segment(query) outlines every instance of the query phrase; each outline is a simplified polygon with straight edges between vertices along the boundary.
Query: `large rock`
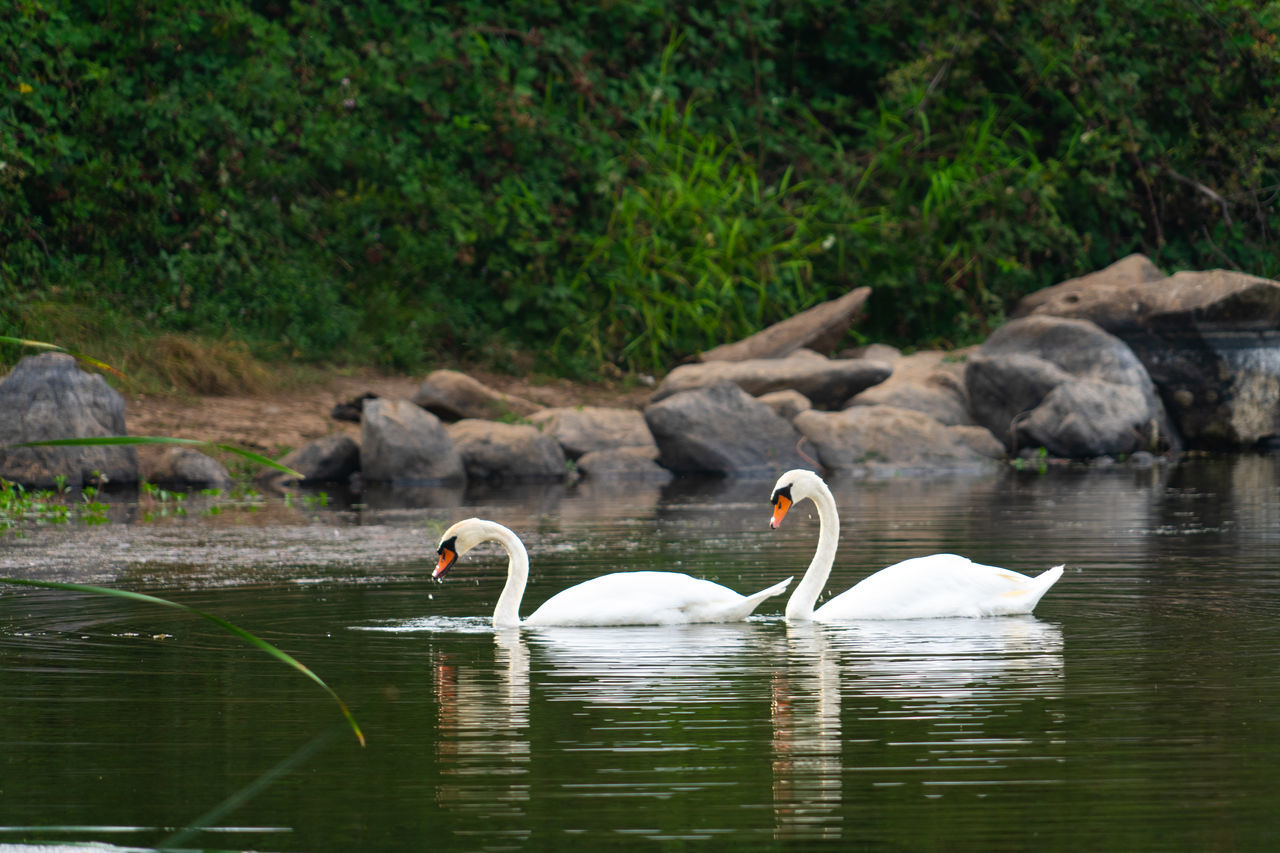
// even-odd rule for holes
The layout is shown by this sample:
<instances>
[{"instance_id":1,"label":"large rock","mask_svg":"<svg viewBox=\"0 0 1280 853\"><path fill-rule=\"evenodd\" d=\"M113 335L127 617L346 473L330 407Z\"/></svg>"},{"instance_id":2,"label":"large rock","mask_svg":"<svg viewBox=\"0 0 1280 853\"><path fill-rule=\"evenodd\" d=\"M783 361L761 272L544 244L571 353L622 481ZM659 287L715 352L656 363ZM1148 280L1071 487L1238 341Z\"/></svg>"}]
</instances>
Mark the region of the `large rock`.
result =
<instances>
[{"instance_id":1,"label":"large rock","mask_svg":"<svg viewBox=\"0 0 1280 853\"><path fill-rule=\"evenodd\" d=\"M827 468L838 470L858 469L881 473L922 472L984 472L998 469L1000 464L993 459L1004 449L993 439L984 443L973 435L974 427L949 427L918 411L881 405L852 407L839 412L803 411L794 421L795 425L812 444L822 465Z\"/></svg>"},{"instance_id":2,"label":"large rock","mask_svg":"<svg viewBox=\"0 0 1280 853\"><path fill-rule=\"evenodd\" d=\"M801 436L792 425L766 405L754 399L735 384L725 382L708 388L700 388L676 394L648 407L643 414L660 451L659 461L665 467L678 473L711 473L733 477L768 477L805 463L795 448Z\"/></svg>"},{"instance_id":3,"label":"large rock","mask_svg":"<svg viewBox=\"0 0 1280 853\"><path fill-rule=\"evenodd\" d=\"M1141 309L1143 285L1164 279L1164 274L1147 258L1140 254L1133 254L1101 270L1032 293L1020 300L1011 315L1014 319L1037 314L1090 320L1113 334L1121 327L1131 321Z\"/></svg>"},{"instance_id":4,"label":"large rock","mask_svg":"<svg viewBox=\"0 0 1280 853\"><path fill-rule=\"evenodd\" d=\"M590 452L623 447L656 447L642 414L637 410L585 406L544 409L529 416L529 422L558 441L568 459L576 459Z\"/></svg>"},{"instance_id":5,"label":"large rock","mask_svg":"<svg viewBox=\"0 0 1280 853\"><path fill-rule=\"evenodd\" d=\"M566 458L557 441L529 425L468 419L449 425L448 432L461 457L470 481L548 481L563 480L567 474Z\"/></svg>"},{"instance_id":6,"label":"large rock","mask_svg":"<svg viewBox=\"0 0 1280 853\"><path fill-rule=\"evenodd\" d=\"M1249 447L1280 434L1280 282L1222 270L1200 272L1183 272L1156 280L1142 279L1136 274L1118 281L1085 277L1025 297L1016 313L1087 318L1126 342L1145 366L1184 439L1192 446L1227 449Z\"/></svg>"},{"instance_id":7,"label":"large rock","mask_svg":"<svg viewBox=\"0 0 1280 853\"><path fill-rule=\"evenodd\" d=\"M470 418L479 419L496 419L527 416L541 409L541 405L517 396L499 392L460 372L449 370L437 370L429 374L411 400L445 421L453 421Z\"/></svg>"},{"instance_id":8,"label":"large rock","mask_svg":"<svg viewBox=\"0 0 1280 853\"><path fill-rule=\"evenodd\" d=\"M300 472L303 483L345 483L360 469L360 445L347 435L331 435L320 438L292 451L280 460L281 464ZM266 469L261 476L272 481L285 481L293 478L272 469ZM371 397L362 400L361 409L370 400L377 397Z\"/></svg>"},{"instance_id":9,"label":"large rock","mask_svg":"<svg viewBox=\"0 0 1280 853\"><path fill-rule=\"evenodd\" d=\"M859 287L839 298L822 303L739 341L719 346L702 354L700 358L703 362L777 358L783 357L800 348L807 348L825 353L833 349L845 335L870 295L870 287Z\"/></svg>"},{"instance_id":10,"label":"large rock","mask_svg":"<svg viewBox=\"0 0 1280 853\"><path fill-rule=\"evenodd\" d=\"M735 362L713 362L678 366L668 374L651 397L651 402L658 402L683 391L709 387L727 382L733 383L753 397L779 390L794 390L804 395L816 408L836 409L855 394L886 379L892 372L891 366L882 362L859 359L832 360L812 353L780 359L758 359Z\"/></svg>"},{"instance_id":11,"label":"large rock","mask_svg":"<svg viewBox=\"0 0 1280 853\"><path fill-rule=\"evenodd\" d=\"M971 411L978 423L986 427L1013 452L1026 447L1044 446L1054 455L1072 458L1131 453L1139 450L1179 446L1177 437L1145 368L1125 343L1088 321L1033 316L1013 321L995 332L967 362L965 376Z\"/></svg>"},{"instance_id":12,"label":"large rock","mask_svg":"<svg viewBox=\"0 0 1280 853\"><path fill-rule=\"evenodd\" d=\"M61 475L68 486L81 487L86 481L133 485L138 479L138 459L133 446L2 449L16 443L56 439L126 435L124 400L101 376L80 371L73 356L61 353L47 353L23 358L0 384L0 477L35 488L53 488Z\"/></svg>"},{"instance_id":13,"label":"large rock","mask_svg":"<svg viewBox=\"0 0 1280 853\"><path fill-rule=\"evenodd\" d=\"M144 457L147 461L142 467L141 480L169 488L201 488L230 489L234 480L224 465L215 459L190 447L175 446L154 457Z\"/></svg>"},{"instance_id":14,"label":"large rock","mask_svg":"<svg viewBox=\"0 0 1280 853\"><path fill-rule=\"evenodd\" d=\"M412 484L460 483L466 481L462 460L445 427L437 417L409 401L380 398L366 401L363 410L360 449L361 476L367 481Z\"/></svg>"},{"instance_id":15,"label":"large rock","mask_svg":"<svg viewBox=\"0 0 1280 853\"><path fill-rule=\"evenodd\" d=\"M919 411L946 425L973 425L964 385L964 362L970 353L946 353L939 351L922 351L906 356L902 356L891 362L893 373L883 382L855 395L846 403L846 407L883 405Z\"/></svg>"},{"instance_id":16,"label":"large rock","mask_svg":"<svg viewBox=\"0 0 1280 853\"><path fill-rule=\"evenodd\" d=\"M622 480L664 483L670 480L673 474L658 463L659 451L655 445L624 447L596 450L585 454L577 460L577 468L584 478L591 480Z\"/></svg>"}]
</instances>

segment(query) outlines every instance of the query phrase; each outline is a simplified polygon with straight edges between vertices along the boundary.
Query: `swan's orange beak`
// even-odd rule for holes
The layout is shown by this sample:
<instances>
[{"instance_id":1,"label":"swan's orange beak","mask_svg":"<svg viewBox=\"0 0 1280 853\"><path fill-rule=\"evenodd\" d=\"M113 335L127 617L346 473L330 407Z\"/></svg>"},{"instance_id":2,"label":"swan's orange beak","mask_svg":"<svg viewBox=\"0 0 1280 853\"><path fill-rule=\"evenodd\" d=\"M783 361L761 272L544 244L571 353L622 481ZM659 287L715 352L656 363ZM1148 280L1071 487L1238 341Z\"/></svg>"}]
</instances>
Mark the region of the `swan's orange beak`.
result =
<instances>
[{"instance_id":1,"label":"swan's orange beak","mask_svg":"<svg viewBox=\"0 0 1280 853\"><path fill-rule=\"evenodd\" d=\"M440 547L438 564L431 577L435 580L439 580L443 578L451 568L456 561L457 557L457 553L449 544L445 544Z\"/></svg>"},{"instance_id":2,"label":"swan's orange beak","mask_svg":"<svg viewBox=\"0 0 1280 853\"><path fill-rule=\"evenodd\" d=\"M771 529L777 529L787 513L793 501L785 494L779 493L775 495L773 503L773 512L770 524Z\"/></svg>"}]
</instances>

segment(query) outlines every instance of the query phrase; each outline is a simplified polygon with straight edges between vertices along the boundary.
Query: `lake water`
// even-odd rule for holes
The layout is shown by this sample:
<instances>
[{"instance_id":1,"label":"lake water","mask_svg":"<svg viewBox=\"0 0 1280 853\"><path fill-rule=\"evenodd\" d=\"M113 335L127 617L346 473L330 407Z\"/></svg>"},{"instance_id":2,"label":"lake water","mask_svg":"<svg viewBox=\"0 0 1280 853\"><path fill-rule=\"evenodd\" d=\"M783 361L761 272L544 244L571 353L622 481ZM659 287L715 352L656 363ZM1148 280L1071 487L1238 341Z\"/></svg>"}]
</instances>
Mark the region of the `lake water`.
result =
<instances>
[{"instance_id":1,"label":"lake water","mask_svg":"<svg viewBox=\"0 0 1280 853\"><path fill-rule=\"evenodd\" d=\"M989 478L833 482L842 517L841 549L828 589L837 593L876 568L910 556L946 550L1032 574L1064 561L1068 570L1031 617L786 626L780 598L769 600L748 623L713 626L492 631L487 622L505 574L505 557L487 547L466 555L443 585L428 580L438 533L456 518L481 514L512 526L529 546L533 569L523 613L566 585L609 571L644 567L680 570L750 592L803 571L817 542L816 516L802 503L777 532L768 530L770 480L642 486L368 494L366 506L311 508L279 504L204 516L195 498L188 517L39 530L0 542L0 575L106 583L168 597L228 619L295 654L343 696L369 739L359 748L336 707L315 684L211 624L176 611L88 595L6 587L0 590L0 850L99 842L123 849L175 846L288 851L483 850L680 846L698 849L1045 850L1257 850L1280 846L1280 458L1247 456L1149 468L1007 473Z\"/></svg>"}]
</instances>

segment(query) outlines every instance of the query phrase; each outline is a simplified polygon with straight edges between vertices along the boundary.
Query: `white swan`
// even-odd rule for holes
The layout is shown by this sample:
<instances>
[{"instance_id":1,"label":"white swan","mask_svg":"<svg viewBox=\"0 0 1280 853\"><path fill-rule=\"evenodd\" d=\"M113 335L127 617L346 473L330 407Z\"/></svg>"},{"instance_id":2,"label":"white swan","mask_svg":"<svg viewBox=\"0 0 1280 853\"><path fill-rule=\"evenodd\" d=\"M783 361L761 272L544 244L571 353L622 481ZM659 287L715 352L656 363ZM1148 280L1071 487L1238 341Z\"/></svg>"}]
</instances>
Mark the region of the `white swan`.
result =
<instances>
[{"instance_id":1,"label":"white swan","mask_svg":"<svg viewBox=\"0 0 1280 853\"><path fill-rule=\"evenodd\" d=\"M519 626L576 626L661 625L738 621L747 618L764 599L785 592L791 578L747 597L719 584L675 572L647 571L613 573L588 580L554 595L522 622L518 612L529 574L528 553L514 532L496 522L472 518L454 523L442 536L438 548L439 560L432 577L439 580L448 572L458 557L483 542L495 541L508 553L508 577L493 614L493 626L498 629Z\"/></svg>"},{"instance_id":2,"label":"white swan","mask_svg":"<svg viewBox=\"0 0 1280 853\"><path fill-rule=\"evenodd\" d=\"M815 610L814 605L828 579L839 540L839 520L835 500L823 480L810 470L796 469L784 473L777 482L771 499L773 511L770 527L776 529L793 503L809 498L817 507L820 525L819 544L809 567L790 597L785 612L786 620L827 622L862 619L908 619L950 617L975 617L1029 614L1049 588L1062 576L1064 566L1058 565L1033 578L1010 570L978 564L955 554L938 554L905 560L874 573Z\"/></svg>"}]
</instances>

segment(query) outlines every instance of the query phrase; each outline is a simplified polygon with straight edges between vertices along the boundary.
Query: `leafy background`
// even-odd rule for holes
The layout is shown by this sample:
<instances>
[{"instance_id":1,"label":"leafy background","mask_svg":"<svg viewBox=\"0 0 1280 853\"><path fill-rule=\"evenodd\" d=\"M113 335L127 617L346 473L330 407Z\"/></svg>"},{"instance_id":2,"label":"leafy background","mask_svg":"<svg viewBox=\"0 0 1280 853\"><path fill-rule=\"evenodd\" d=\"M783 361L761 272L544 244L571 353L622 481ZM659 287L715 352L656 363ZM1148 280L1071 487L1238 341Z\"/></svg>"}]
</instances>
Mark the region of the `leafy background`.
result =
<instances>
[{"instance_id":1,"label":"leafy background","mask_svg":"<svg viewBox=\"0 0 1280 853\"><path fill-rule=\"evenodd\" d=\"M606 365L654 371L860 284L875 288L861 336L906 345L958 345L981 338L1020 295L1142 251L1167 270L1222 267L1280 276L1275 230L1280 226L1280 2L1180 0L906 2L817 0L672 2L486 2L221 0L203 5L175 0L17 0L0 10L0 334L50 339L83 349L119 338L197 335L268 358L363 363L410 370L443 358L481 358L500 366L520 350L558 373L591 373Z\"/></svg>"}]
</instances>

